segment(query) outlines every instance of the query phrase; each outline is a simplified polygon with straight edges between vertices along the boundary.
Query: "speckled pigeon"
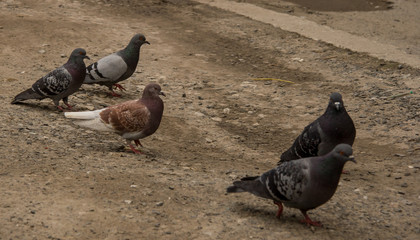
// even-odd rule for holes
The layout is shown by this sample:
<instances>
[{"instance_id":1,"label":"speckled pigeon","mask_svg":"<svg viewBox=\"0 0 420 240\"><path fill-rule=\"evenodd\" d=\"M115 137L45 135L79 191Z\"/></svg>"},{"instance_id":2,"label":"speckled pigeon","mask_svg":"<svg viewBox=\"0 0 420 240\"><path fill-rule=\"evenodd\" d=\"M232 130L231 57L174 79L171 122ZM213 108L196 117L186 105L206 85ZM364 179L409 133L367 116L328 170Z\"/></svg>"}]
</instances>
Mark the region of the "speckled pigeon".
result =
<instances>
[{"instance_id":1,"label":"speckled pigeon","mask_svg":"<svg viewBox=\"0 0 420 240\"><path fill-rule=\"evenodd\" d=\"M150 44L146 39L143 34L136 34L125 48L117 52L107 56L94 63L90 65L86 68L86 76L84 82L86 84L98 84L107 86L111 92L111 95L119 97L120 95L114 92L112 88L114 86L121 90L125 90L118 82L125 80L131 76L134 72L137 66L139 60L140 48L143 44Z\"/></svg>"},{"instance_id":2,"label":"speckled pigeon","mask_svg":"<svg viewBox=\"0 0 420 240\"><path fill-rule=\"evenodd\" d=\"M66 112L64 117L76 119L80 119L80 121L74 122L78 125L100 131L109 131L114 132L122 136L127 142L133 152L138 154L142 152L135 149L131 142L134 141L137 146L141 146L140 139L144 138L154 133L158 128L160 124L164 108L163 102L159 96L160 95L166 96L165 95L158 84L152 83L146 86L140 99L128 101L112 106L106 108L93 111L79 112Z\"/></svg>"},{"instance_id":3,"label":"speckled pigeon","mask_svg":"<svg viewBox=\"0 0 420 240\"><path fill-rule=\"evenodd\" d=\"M356 130L353 122L351 118L348 114L344 106L341 94L335 92L330 95L329 103L324 114L304 128L303 132L299 135L290 148L281 155L279 163L296 159L315 156L321 156L331 151L337 144L344 143L348 144L352 146L354 142L356 134Z\"/></svg>"},{"instance_id":4,"label":"speckled pigeon","mask_svg":"<svg viewBox=\"0 0 420 240\"><path fill-rule=\"evenodd\" d=\"M65 110L59 105L59 101L62 99L65 105L70 109L73 108L68 103L68 96L76 92L83 83L86 73L86 67L83 60L88 57L85 50L81 48L76 48L71 54L67 62L62 66L54 70L38 80L33 84L31 88L24 91L17 95L11 103L14 104L30 99L38 99L51 98L56 106L58 108L63 111Z\"/></svg>"},{"instance_id":5,"label":"speckled pigeon","mask_svg":"<svg viewBox=\"0 0 420 240\"><path fill-rule=\"evenodd\" d=\"M292 161L283 162L275 168L262 174L261 176L253 177L247 177L233 183L233 185L227 188L227 193L248 192L263 198L272 199L279 208L276 216L279 218L283 210L282 202L286 206L299 209L305 218L302 222L308 225L322 226L321 222L312 221L307 214L307 211L315 208L327 202L333 195L337 188L344 164L348 161L355 161L352 155L352 147L347 144L339 144L330 152L325 155L316 157L305 158Z\"/></svg>"}]
</instances>

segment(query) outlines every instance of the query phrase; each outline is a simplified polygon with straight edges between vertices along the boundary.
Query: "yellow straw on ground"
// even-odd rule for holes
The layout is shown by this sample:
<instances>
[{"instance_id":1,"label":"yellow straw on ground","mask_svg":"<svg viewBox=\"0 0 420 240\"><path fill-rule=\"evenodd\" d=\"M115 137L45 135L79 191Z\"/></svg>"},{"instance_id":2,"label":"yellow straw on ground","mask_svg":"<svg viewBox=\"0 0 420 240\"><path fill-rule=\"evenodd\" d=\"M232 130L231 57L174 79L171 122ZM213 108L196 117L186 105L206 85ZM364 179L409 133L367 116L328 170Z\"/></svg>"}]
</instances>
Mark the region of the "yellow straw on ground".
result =
<instances>
[{"instance_id":1,"label":"yellow straw on ground","mask_svg":"<svg viewBox=\"0 0 420 240\"><path fill-rule=\"evenodd\" d=\"M286 80L273 78L254 78L251 80L263 80L278 81L290 83L294 83L294 82Z\"/></svg>"}]
</instances>

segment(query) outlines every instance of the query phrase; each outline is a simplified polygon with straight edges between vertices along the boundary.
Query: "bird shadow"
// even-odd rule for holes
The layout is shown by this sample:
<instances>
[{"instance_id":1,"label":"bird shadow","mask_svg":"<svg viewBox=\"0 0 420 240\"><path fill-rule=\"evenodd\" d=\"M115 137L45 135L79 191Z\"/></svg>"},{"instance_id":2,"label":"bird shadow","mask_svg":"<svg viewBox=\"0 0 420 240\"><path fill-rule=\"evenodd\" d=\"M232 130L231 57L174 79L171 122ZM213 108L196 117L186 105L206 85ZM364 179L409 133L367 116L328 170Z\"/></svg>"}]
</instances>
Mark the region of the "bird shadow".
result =
<instances>
[{"instance_id":1,"label":"bird shadow","mask_svg":"<svg viewBox=\"0 0 420 240\"><path fill-rule=\"evenodd\" d=\"M58 108L53 105L55 104L50 105L50 104L37 103L29 102L19 102L17 103L12 104L15 105L25 106L34 109L45 111L52 111L61 112Z\"/></svg>"}]
</instances>

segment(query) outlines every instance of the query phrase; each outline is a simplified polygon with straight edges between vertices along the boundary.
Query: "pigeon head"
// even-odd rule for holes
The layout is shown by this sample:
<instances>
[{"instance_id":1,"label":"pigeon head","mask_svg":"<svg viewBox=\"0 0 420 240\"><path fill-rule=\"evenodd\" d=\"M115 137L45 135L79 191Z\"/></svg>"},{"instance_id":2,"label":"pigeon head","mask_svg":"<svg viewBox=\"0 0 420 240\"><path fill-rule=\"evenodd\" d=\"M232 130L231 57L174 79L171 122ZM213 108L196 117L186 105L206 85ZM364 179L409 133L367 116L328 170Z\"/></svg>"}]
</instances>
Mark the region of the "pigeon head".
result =
<instances>
[{"instance_id":1,"label":"pigeon head","mask_svg":"<svg viewBox=\"0 0 420 240\"><path fill-rule=\"evenodd\" d=\"M86 55L86 51L82 48L76 48L76 49L72 51L71 56L71 57L75 58L77 58L86 59L84 58L91 59Z\"/></svg>"},{"instance_id":2,"label":"pigeon head","mask_svg":"<svg viewBox=\"0 0 420 240\"><path fill-rule=\"evenodd\" d=\"M333 92L330 96L329 106L332 107L338 111L340 111L344 106L341 94L337 92Z\"/></svg>"},{"instance_id":3,"label":"pigeon head","mask_svg":"<svg viewBox=\"0 0 420 240\"><path fill-rule=\"evenodd\" d=\"M134 35L130 42L130 44L133 44L139 47L146 43L146 44L151 44L147 41L146 40L145 36L142 34L137 34L135 35Z\"/></svg>"},{"instance_id":4,"label":"pigeon head","mask_svg":"<svg viewBox=\"0 0 420 240\"><path fill-rule=\"evenodd\" d=\"M340 159L344 163L348 161L353 161L351 162L357 163L352 155L353 151L351 146L347 144L338 144L333 150L333 155L338 159Z\"/></svg>"},{"instance_id":5,"label":"pigeon head","mask_svg":"<svg viewBox=\"0 0 420 240\"><path fill-rule=\"evenodd\" d=\"M143 92L142 98L143 97L158 97L159 95L166 96L164 93L165 92L161 92L161 88L159 84L153 83L151 83L146 86Z\"/></svg>"}]
</instances>

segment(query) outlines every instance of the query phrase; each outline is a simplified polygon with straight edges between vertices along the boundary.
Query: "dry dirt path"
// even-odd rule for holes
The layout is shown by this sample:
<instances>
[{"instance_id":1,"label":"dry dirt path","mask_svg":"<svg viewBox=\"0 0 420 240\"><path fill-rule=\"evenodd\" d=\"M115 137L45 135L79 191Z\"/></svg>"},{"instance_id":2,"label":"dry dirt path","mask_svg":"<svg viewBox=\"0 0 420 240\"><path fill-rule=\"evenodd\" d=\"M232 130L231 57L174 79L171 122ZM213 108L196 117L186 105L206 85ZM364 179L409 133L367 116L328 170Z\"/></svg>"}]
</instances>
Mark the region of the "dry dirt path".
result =
<instances>
[{"instance_id":1,"label":"dry dirt path","mask_svg":"<svg viewBox=\"0 0 420 240\"><path fill-rule=\"evenodd\" d=\"M25 0L0 1L0 80L1 128L0 155L0 239L312 239L415 239L420 235L419 220L419 125L420 99L416 87L420 71L398 63L388 62L316 41L228 12L191 1L88 1L52 0L41 2ZM133 34L143 32L152 45L143 47L137 73L123 84L127 90L121 99L106 97L106 87L85 86L68 100L79 110L95 109L138 97L145 85L152 81L159 82L166 93L164 119L157 133L143 141L145 156L134 155L123 147L124 141L117 136L78 128L57 111L49 100L18 105L9 104L14 95L28 87L39 77L63 63L73 48L84 47L93 61L125 46ZM344 176L332 201L309 213L313 218L324 223L324 228L309 228L299 223L300 213L294 209L286 209L281 220L274 217L276 209L271 202L248 195L225 195L225 187L241 176L259 174L273 167L278 160L280 153L288 147L304 126L324 112L331 91L340 91L358 130L354 148L358 164L345 166L351 173ZM252 81L253 77L270 77L293 81L294 84L272 81ZM390 96L415 91L411 95L395 98Z\"/></svg>"}]
</instances>

